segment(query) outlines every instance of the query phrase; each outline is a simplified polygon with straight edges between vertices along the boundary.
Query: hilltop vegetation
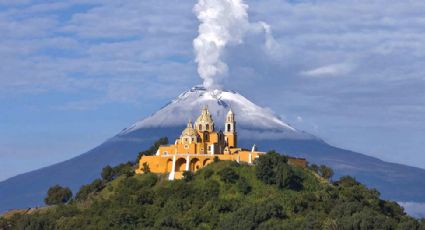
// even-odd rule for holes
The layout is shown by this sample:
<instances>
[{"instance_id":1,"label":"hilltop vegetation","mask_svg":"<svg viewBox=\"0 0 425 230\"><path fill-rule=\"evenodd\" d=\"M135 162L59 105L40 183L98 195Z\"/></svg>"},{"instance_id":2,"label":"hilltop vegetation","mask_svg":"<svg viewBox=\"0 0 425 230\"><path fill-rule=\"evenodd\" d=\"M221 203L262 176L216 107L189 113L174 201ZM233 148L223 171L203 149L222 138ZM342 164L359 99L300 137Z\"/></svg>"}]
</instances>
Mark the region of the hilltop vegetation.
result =
<instances>
[{"instance_id":1,"label":"hilltop vegetation","mask_svg":"<svg viewBox=\"0 0 425 230\"><path fill-rule=\"evenodd\" d=\"M7 219L0 218L0 229L227 229L384 229L425 229L425 223L406 216L402 208L395 202L380 200L378 191L366 187L348 176L332 183L315 173L315 170L288 165L286 158L276 153L269 153L256 161L256 166L250 166L228 161L218 161L195 173L186 172L184 180L167 181L166 176L152 174L134 175L131 162L112 168L106 167L101 174L102 178L82 187L73 199L66 204L53 206L42 212L29 215L17 214Z\"/></svg>"}]
</instances>

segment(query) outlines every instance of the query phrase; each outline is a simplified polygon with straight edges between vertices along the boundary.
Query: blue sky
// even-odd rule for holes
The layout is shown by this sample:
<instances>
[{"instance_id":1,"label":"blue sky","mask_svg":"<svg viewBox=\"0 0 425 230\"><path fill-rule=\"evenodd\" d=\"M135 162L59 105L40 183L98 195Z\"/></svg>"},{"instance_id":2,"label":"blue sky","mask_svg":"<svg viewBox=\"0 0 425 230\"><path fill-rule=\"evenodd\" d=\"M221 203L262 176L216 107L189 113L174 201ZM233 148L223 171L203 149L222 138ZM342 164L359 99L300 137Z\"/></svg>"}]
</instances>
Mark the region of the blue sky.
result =
<instances>
[{"instance_id":1,"label":"blue sky","mask_svg":"<svg viewBox=\"0 0 425 230\"><path fill-rule=\"evenodd\" d=\"M140 118L147 116L183 91L202 82L197 75L192 45L192 41L197 35L198 22L192 10L195 1L161 0L130 0L124 1L102 0L66 0L60 1L0 0L0 180L34 169L76 156L94 147ZM269 107L292 125L312 133L337 146L361 152L386 160L425 168L425 147L423 143L425 135L425 73L423 69L425 62L425 2L418 0L397 1L377 0L294 1L274 0L252 1L248 2L250 20L266 22L271 25L274 37L279 44L278 54L272 58L263 54L261 36L248 36L243 44L227 49L224 57L229 66L229 76L225 81L225 87L236 90L260 105Z\"/></svg>"}]
</instances>

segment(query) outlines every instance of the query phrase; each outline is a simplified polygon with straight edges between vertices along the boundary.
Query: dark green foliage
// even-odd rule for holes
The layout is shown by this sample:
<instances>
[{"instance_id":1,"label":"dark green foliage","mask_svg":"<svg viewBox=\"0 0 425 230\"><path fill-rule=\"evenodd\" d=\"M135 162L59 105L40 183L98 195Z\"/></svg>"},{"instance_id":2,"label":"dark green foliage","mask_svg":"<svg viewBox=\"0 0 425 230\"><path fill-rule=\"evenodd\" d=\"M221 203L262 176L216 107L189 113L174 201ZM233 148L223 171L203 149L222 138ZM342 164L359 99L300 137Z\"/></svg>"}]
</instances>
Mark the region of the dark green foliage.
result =
<instances>
[{"instance_id":1,"label":"dark green foliage","mask_svg":"<svg viewBox=\"0 0 425 230\"><path fill-rule=\"evenodd\" d=\"M57 185L50 187L48 190L47 195L44 200L46 205L55 205L67 203L72 197L72 192L69 188L65 187L62 187L58 185Z\"/></svg>"},{"instance_id":2,"label":"dark green foliage","mask_svg":"<svg viewBox=\"0 0 425 230\"><path fill-rule=\"evenodd\" d=\"M319 172L319 166L316 164L312 164L310 167L310 169L314 172L318 174Z\"/></svg>"},{"instance_id":3,"label":"dark green foliage","mask_svg":"<svg viewBox=\"0 0 425 230\"><path fill-rule=\"evenodd\" d=\"M333 170L331 168L324 165L321 165L319 168L319 173L323 178L327 179L331 179L334 174Z\"/></svg>"},{"instance_id":4,"label":"dark green foliage","mask_svg":"<svg viewBox=\"0 0 425 230\"><path fill-rule=\"evenodd\" d=\"M348 187L356 186L360 184L356 179L350 176L344 176L342 177L338 180L339 181L334 182L334 184L339 186Z\"/></svg>"},{"instance_id":5,"label":"dark green foliage","mask_svg":"<svg viewBox=\"0 0 425 230\"><path fill-rule=\"evenodd\" d=\"M203 173L204 179L207 179L211 177L214 173L214 171L212 169L208 168L207 168L203 170Z\"/></svg>"},{"instance_id":6,"label":"dark green foliage","mask_svg":"<svg viewBox=\"0 0 425 230\"><path fill-rule=\"evenodd\" d=\"M184 181L185 181L187 182L192 180L194 176L193 172L189 171L184 171L183 173L183 177Z\"/></svg>"},{"instance_id":7,"label":"dark green foliage","mask_svg":"<svg viewBox=\"0 0 425 230\"><path fill-rule=\"evenodd\" d=\"M219 229L257 229L258 225L271 219L282 219L287 217L282 206L273 202L265 202L267 203L253 204L245 207L238 210L231 215L219 224Z\"/></svg>"},{"instance_id":8,"label":"dark green foliage","mask_svg":"<svg viewBox=\"0 0 425 230\"><path fill-rule=\"evenodd\" d=\"M398 229L403 230L411 230L420 229L420 223L416 220L412 218L408 217L405 217L398 226ZM425 227L424 225L423 227Z\"/></svg>"},{"instance_id":9,"label":"dark green foliage","mask_svg":"<svg viewBox=\"0 0 425 230\"><path fill-rule=\"evenodd\" d=\"M87 185L83 185L77 193L75 199L81 201L87 199L89 195L94 193L99 192L103 189L105 185L103 181L99 179L97 179L92 182L92 183Z\"/></svg>"},{"instance_id":10,"label":"dark green foliage","mask_svg":"<svg viewBox=\"0 0 425 230\"><path fill-rule=\"evenodd\" d=\"M148 175L144 176L143 180L143 184L148 187L151 187L155 185L158 181L158 176L154 174L146 174Z\"/></svg>"},{"instance_id":11,"label":"dark green foliage","mask_svg":"<svg viewBox=\"0 0 425 230\"><path fill-rule=\"evenodd\" d=\"M120 175L124 175L128 177L135 175L134 174L134 170L132 162L129 161L129 162L121 164L117 166L113 167L114 176L117 177L122 176Z\"/></svg>"},{"instance_id":12,"label":"dark green foliage","mask_svg":"<svg viewBox=\"0 0 425 230\"><path fill-rule=\"evenodd\" d=\"M233 168L229 167L226 167L219 171L218 174L220 177L220 179L226 183L234 183L239 179L239 175L235 172Z\"/></svg>"},{"instance_id":13,"label":"dark green foliage","mask_svg":"<svg viewBox=\"0 0 425 230\"><path fill-rule=\"evenodd\" d=\"M257 178L261 180L267 184L276 184L280 188L287 188L295 190L299 190L302 189L302 178L296 174L291 166L286 162L288 161L287 157L281 155L274 151L270 151L265 155L259 157L256 162L256 174Z\"/></svg>"},{"instance_id":14,"label":"dark green foliage","mask_svg":"<svg viewBox=\"0 0 425 230\"><path fill-rule=\"evenodd\" d=\"M103 180L106 182L112 181L114 179L122 175L127 175L125 176L129 177L134 175L134 170L132 162L129 161L129 162L117 165L118 166L112 167L108 165L102 169L101 176L102 180ZM150 171L146 164L146 167L144 167L144 170Z\"/></svg>"},{"instance_id":15,"label":"dark green foliage","mask_svg":"<svg viewBox=\"0 0 425 230\"><path fill-rule=\"evenodd\" d=\"M378 192L359 183L353 177L343 177L332 184L320 179L308 169L301 168L287 164L286 158L272 152L264 160L258 159L255 167L237 164L227 161L221 161L211 164L195 173L185 173L183 180L167 181L163 175L150 174L128 175L131 165L125 164L112 168L115 176L112 181L97 179L92 183L81 188L74 201L64 205L53 206L46 210L33 214L19 214L5 219L0 218L0 229L208 229L343 229L395 229L424 229L424 222L406 216L402 208L395 202L381 200ZM265 168L258 170L259 165L272 167L269 176ZM269 182L264 184L263 179Z\"/></svg>"},{"instance_id":16,"label":"dark green foliage","mask_svg":"<svg viewBox=\"0 0 425 230\"><path fill-rule=\"evenodd\" d=\"M115 177L115 173L112 167L108 165L102 169L101 175L102 179L106 181L110 181L114 179Z\"/></svg>"},{"instance_id":17,"label":"dark green foliage","mask_svg":"<svg viewBox=\"0 0 425 230\"><path fill-rule=\"evenodd\" d=\"M163 137L159 139L147 150L143 151L139 153L137 159L136 158L136 163L138 163L139 162L141 157L145 155L146 156L150 156L155 155L156 152L161 145L167 145L169 142L167 137Z\"/></svg>"},{"instance_id":18,"label":"dark green foliage","mask_svg":"<svg viewBox=\"0 0 425 230\"><path fill-rule=\"evenodd\" d=\"M213 159L213 162L216 163L220 161L220 160L216 155Z\"/></svg>"},{"instance_id":19,"label":"dark green foliage","mask_svg":"<svg viewBox=\"0 0 425 230\"><path fill-rule=\"evenodd\" d=\"M249 193L250 191L251 193L252 188L246 180L245 178L241 177L237 182L237 187L239 191L240 192L244 194L245 195Z\"/></svg>"}]
</instances>

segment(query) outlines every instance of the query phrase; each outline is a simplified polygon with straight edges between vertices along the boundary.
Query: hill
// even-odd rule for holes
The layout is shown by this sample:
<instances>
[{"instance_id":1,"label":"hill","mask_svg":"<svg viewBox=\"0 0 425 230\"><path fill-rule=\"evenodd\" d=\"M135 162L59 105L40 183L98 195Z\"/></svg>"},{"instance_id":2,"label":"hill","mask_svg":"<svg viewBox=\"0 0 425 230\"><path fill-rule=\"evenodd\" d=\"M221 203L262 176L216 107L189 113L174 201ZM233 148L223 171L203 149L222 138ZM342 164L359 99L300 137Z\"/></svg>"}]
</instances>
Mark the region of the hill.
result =
<instances>
[{"instance_id":1,"label":"hill","mask_svg":"<svg viewBox=\"0 0 425 230\"><path fill-rule=\"evenodd\" d=\"M273 149L288 155L307 158L311 163L326 164L333 168L337 177L344 175L350 175L366 185L378 189L382 194L383 198L399 201L414 202L425 202L425 179L425 170L404 165L385 162L373 157L332 146L317 137L299 130L284 122L270 110L256 105L235 91L223 90L209 91L201 87L195 87L182 94L158 111L146 118L136 122L115 136L88 152L66 161L14 177L0 183L0 213L14 208L26 208L43 205L43 198L48 188L53 184L61 184L69 187L75 192L84 184L88 183L97 177L100 170L106 165L114 165L134 159L138 152L149 147L152 142L165 136L172 140L179 136L189 117L195 118L203 105L207 105L217 123L221 124L229 108L235 112L240 146L248 148L255 144L262 150Z\"/></svg>"},{"instance_id":2,"label":"hill","mask_svg":"<svg viewBox=\"0 0 425 230\"><path fill-rule=\"evenodd\" d=\"M29 214L17 214L7 219L0 219L0 229L5 226L14 229L161 229L410 229L425 229L425 221L420 222L406 215L397 203L380 199L378 191L364 186L351 177L344 177L331 184L310 169L287 165L285 157L272 153L257 159L256 166L250 166L228 161L216 162L193 174L187 174L183 180L167 181L166 176L153 174L135 175L129 164L124 164L115 169L117 173L112 181L98 179L89 185L82 187L76 198L66 205L55 206L37 213Z\"/></svg>"}]
</instances>

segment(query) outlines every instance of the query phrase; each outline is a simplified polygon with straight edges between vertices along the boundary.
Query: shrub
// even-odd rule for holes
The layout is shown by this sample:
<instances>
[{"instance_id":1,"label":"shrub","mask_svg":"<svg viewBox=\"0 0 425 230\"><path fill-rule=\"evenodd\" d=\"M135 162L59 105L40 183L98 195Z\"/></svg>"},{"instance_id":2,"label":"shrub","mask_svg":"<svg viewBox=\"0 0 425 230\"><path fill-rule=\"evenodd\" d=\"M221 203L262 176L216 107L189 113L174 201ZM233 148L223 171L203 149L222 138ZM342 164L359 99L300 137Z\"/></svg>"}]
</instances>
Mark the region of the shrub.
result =
<instances>
[{"instance_id":1,"label":"shrub","mask_svg":"<svg viewBox=\"0 0 425 230\"><path fill-rule=\"evenodd\" d=\"M356 179L350 176L344 176L342 177L337 181L333 184L340 186L347 187L351 187L356 186L360 184Z\"/></svg>"},{"instance_id":2,"label":"shrub","mask_svg":"<svg viewBox=\"0 0 425 230\"><path fill-rule=\"evenodd\" d=\"M220 193L220 185L217 181L213 180L209 180L205 182L205 183L201 188L199 192L199 196L201 199L208 200L218 197Z\"/></svg>"},{"instance_id":3,"label":"shrub","mask_svg":"<svg viewBox=\"0 0 425 230\"><path fill-rule=\"evenodd\" d=\"M114 170L115 177L118 177L122 175L127 175L125 176L129 177L134 175L134 171L132 162L128 161L130 162L120 164L117 166L113 167L113 172Z\"/></svg>"},{"instance_id":4,"label":"shrub","mask_svg":"<svg viewBox=\"0 0 425 230\"><path fill-rule=\"evenodd\" d=\"M316 164L312 164L310 167L310 169L314 172L318 174L319 172L319 166Z\"/></svg>"},{"instance_id":5,"label":"shrub","mask_svg":"<svg viewBox=\"0 0 425 230\"><path fill-rule=\"evenodd\" d=\"M107 165L107 166L103 168L101 174L101 178L106 181L110 181L114 179L115 178L115 174L114 170L111 166Z\"/></svg>"},{"instance_id":6,"label":"shrub","mask_svg":"<svg viewBox=\"0 0 425 230\"><path fill-rule=\"evenodd\" d=\"M87 185L83 185L77 193L75 199L79 201L81 201L87 199L90 194L101 191L105 186L102 180L98 179L97 179L92 182L92 183Z\"/></svg>"},{"instance_id":7,"label":"shrub","mask_svg":"<svg viewBox=\"0 0 425 230\"><path fill-rule=\"evenodd\" d=\"M185 181L187 182L192 180L194 176L193 172L189 171L184 171L183 173L183 177L184 181Z\"/></svg>"},{"instance_id":8,"label":"shrub","mask_svg":"<svg viewBox=\"0 0 425 230\"><path fill-rule=\"evenodd\" d=\"M153 204L154 197L153 193L148 190L143 190L139 192L136 199L139 204L142 205L149 204Z\"/></svg>"},{"instance_id":9,"label":"shrub","mask_svg":"<svg viewBox=\"0 0 425 230\"><path fill-rule=\"evenodd\" d=\"M239 175L231 168L229 167L228 167L221 169L218 173L218 174L220 177L220 179L226 183L234 183L239 179Z\"/></svg>"},{"instance_id":10,"label":"shrub","mask_svg":"<svg viewBox=\"0 0 425 230\"><path fill-rule=\"evenodd\" d=\"M320 175L324 178L329 180L330 179L331 179L334 174L333 170L331 168L324 165L321 165L319 169Z\"/></svg>"},{"instance_id":11,"label":"shrub","mask_svg":"<svg viewBox=\"0 0 425 230\"><path fill-rule=\"evenodd\" d=\"M214 173L214 171L212 169L208 168L207 168L203 170L203 175L204 179L207 179L211 177Z\"/></svg>"},{"instance_id":12,"label":"shrub","mask_svg":"<svg viewBox=\"0 0 425 230\"><path fill-rule=\"evenodd\" d=\"M255 229L262 223L268 220L273 219L282 219L287 217L284 211L282 206L273 202L265 202L267 203L254 204L240 209L235 212L230 216L220 223L219 229Z\"/></svg>"},{"instance_id":13,"label":"shrub","mask_svg":"<svg viewBox=\"0 0 425 230\"><path fill-rule=\"evenodd\" d=\"M239 191L240 192L244 194L245 195L249 193L249 191L250 193L252 188L246 180L246 179L242 177L238 180L237 185L237 187Z\"/></svg>"},{"instance_id":14,"label":"shrub","mask_svg":"<svg viewBox=\"0 0 425 230\"><path fill-rule=\"evenodd\" d=\"M57 185L50 187L48 190L47 195L44 200L46 205L55 205L67 203L72 197L72 192L69 188L65 187L62 187L58 185Z\"/></svg>"}]
</instances>

